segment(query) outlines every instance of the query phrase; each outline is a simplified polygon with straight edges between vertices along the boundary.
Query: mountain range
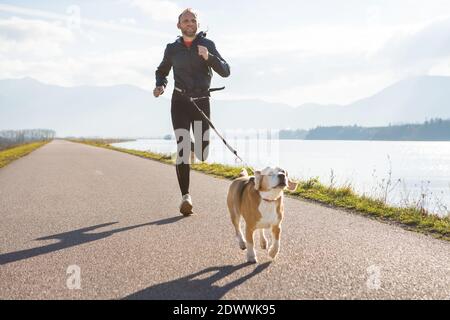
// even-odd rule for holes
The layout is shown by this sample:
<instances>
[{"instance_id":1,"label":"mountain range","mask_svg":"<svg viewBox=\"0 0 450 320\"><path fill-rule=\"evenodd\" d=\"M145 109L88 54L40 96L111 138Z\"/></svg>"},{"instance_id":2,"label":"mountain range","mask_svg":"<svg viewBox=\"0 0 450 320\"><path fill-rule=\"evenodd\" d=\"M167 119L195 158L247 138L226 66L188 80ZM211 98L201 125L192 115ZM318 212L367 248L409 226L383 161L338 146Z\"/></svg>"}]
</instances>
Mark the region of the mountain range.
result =
<instances>
[{"instance_id":1,"label":"mountain range","mask_svg":"<svg viewBox=\"0 0 450 320\"><path fill-rule=\"evenodd\" d=\"M172 132L170 113L170 93L159 99L155 99L151 92L129 85L64 87L46 84L30 78L0 80L0 130L12 129L45 128L56 130L58 137L73 136L121 137L142 137L161 136ZM256 100L221 100L217 98L212 100L212 120L219 130L237 129L310 129L319 126L352 125L369 126L383 126L391 124L412 123L420 123L433 118L450 119L450 77L438 76L422 76L405 79L392 85L371 96L347 105L333 105L305 104L295 107L279 103L272 103Z\"/></svg>"}]
</instances>

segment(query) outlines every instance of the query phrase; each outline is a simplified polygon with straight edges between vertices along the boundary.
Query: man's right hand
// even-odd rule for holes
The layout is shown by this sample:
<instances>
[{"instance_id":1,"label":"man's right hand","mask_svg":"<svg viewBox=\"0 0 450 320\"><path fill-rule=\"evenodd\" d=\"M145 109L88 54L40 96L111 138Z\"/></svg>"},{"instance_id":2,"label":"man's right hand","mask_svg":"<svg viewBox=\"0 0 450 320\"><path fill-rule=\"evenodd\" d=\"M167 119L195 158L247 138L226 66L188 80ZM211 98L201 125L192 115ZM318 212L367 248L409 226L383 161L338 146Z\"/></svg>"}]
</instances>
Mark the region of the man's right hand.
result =
<instances>
[{"instance_id":1,"label":"man's right hand","mask_svg":"<svg viewBox=\"0 0 450 320\"><path fill-rule=\"evenodd\" d=\"M163 94L165 89L164 86L158 86L154 89L153 93L156 98Z\"/></svg>"}]
</instances>

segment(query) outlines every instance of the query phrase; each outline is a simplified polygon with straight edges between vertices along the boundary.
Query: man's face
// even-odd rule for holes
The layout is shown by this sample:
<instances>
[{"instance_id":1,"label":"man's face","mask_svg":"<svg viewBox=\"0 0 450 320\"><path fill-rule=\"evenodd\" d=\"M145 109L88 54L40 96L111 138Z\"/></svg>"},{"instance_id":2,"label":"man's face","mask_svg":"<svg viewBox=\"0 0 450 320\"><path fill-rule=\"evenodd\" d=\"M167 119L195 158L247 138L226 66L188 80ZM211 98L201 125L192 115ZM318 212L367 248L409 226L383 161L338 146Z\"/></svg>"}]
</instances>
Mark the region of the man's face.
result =
<instances>
[{"instance_id":1,"label":"man's face","mask_svg":"<svg viewBox=\"0 0 450 320\"><path fill-rule=\"evenodd\" d=\"M197 34L197 31L199 26L198 22L196 18L192 13L188 12L185 12L181 17L179 22L177 26L181 31L184 36L193 37Z\"/></svg>"}]
</instances>

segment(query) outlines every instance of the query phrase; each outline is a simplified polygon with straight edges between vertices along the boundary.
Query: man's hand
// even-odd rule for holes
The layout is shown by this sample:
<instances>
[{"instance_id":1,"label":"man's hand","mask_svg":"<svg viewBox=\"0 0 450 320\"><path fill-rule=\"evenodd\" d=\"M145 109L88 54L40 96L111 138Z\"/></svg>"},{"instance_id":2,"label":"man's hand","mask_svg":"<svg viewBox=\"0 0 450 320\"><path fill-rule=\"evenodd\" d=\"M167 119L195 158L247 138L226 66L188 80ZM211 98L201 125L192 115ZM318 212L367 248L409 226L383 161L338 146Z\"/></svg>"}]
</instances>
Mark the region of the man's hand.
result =
<instances>
[{"instance_id":1,"label":"man's hand","mask_svg":"<svg viewBox=\"0 0 450 320\"><path fill-rule=\"evenodd\" d=\"M209 53L207 48L203 46L200 46L199 44L198 49L198 54L203 57L205 61L208 60L209 57Z\"/></svg>"},{"instance_id":2,"label":"man's hand","mask_svg":"<svg viewBox=\"0 0 450 320\"><path fill-rule=\"evenodd\" d=\"M165 88L163 87L165 86L158 86L154 89L153 93L155 98L157 98L164 93Z\"/></svg>"}]
</instances>

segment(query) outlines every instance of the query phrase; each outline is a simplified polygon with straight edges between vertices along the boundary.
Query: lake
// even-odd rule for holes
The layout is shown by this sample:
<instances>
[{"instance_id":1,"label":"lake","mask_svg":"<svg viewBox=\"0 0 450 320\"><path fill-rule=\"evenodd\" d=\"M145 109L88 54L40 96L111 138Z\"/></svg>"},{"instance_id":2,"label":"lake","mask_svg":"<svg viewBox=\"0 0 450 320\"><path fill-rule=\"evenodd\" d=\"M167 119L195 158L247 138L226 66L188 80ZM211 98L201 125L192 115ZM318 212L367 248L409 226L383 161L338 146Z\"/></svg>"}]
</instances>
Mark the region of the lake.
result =
<instances>
[{"instance_id":1,"label":"lake","mask_svg":"<svg viewBox=\"0 0 450 320\"><path fill-rule=\"evenodd\" d=\"M323 184L336 186L351 185L358 193L380 198L386 198L388 203L399 206L412 205L421 206L439 215L448 215L450 208L450 142L345 141L289 140L255 139L232 138L227 140L247 163L256 168L263 168L267 166L279 166L287 170L290 176L303 180L317 177ZM112 144L119 147L137 150L146 150L161 153L176 153L176 144L175 140L162 140L144 139L131 142ZM207 162L215 162L233 165L240 164L219 139L212 139L210 147L210 155Z\"/></svg>"}]
</instances>

